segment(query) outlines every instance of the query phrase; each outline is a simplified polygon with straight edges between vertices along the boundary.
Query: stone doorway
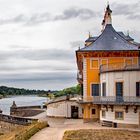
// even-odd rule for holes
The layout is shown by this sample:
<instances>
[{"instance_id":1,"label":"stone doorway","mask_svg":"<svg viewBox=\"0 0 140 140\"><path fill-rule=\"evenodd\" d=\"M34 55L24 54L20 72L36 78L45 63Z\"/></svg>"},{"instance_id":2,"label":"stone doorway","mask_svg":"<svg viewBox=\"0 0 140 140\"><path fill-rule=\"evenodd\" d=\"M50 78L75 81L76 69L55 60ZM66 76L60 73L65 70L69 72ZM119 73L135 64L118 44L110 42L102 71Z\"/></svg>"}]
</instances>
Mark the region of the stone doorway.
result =
<instances>
[{"instance_id":1,"label":"stone doorway","mask_svg":"<svg viewBox=\"0 0 140 140\"><path fill-rule=\"evenodd\" d=\"M77 106L71 106L71 118L77 119L78 118L79 118L78 112L79 110Z\"/></svg>"}]
</instances>

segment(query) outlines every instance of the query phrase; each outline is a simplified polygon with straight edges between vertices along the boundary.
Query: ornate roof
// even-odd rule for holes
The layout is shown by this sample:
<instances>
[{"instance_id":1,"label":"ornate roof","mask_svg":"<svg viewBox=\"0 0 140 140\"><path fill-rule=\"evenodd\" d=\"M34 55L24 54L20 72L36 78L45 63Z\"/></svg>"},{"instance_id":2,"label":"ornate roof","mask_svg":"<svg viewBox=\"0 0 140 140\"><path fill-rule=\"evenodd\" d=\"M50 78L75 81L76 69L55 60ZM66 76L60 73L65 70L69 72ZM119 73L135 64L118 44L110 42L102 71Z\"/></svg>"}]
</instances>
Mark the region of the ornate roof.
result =
<instances>
[{"instance_id":1,"label":"ornate roof","mask_svg":"<svg viewBox=\"0 0 140 140\"><path fill-rule=\"evenodd\" d=\"M135 40L131 37L129 36L131 35L126 35L122 32L118 32L122 37L128 41L133 41Z\"/></svg>"},{"instance_id":2,"label":"ornate roof","mask_svg":"<svg viewBox=\"0 0 140 140\"><path fill-rule=\"evenodd\" d=\"M133 38L128 37L127 39L126 36L121 32L116 32L114 28L113 28L111 24L107 24L105 27L105 28L100 36L90 45L81 49L80 51L98 51L96 50L103 51L112 51L116 50L114 51L125 50L123 51L128 50L139 50L137 45L134 44L128 41L130 38L130 40Z\"/></svg>"}]
</instances>

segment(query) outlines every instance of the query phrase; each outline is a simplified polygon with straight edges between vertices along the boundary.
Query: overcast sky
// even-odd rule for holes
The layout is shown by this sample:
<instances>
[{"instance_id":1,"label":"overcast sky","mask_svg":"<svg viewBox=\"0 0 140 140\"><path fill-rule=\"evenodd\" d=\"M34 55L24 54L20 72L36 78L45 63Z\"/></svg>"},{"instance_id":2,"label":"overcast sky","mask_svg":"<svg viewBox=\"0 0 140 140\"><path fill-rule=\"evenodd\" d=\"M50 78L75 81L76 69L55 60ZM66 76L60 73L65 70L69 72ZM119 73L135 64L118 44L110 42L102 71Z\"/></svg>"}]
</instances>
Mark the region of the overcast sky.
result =
<instances>
[{"instance_id":1,"label":"overcast sky","mask_svg":"<svg viewBox=\"0 0 140 140\"><path fill-rule=\"evenodd\" d=\"M60 89L72 86L77 84L76 77L77 68L76 65L75 51L79 45L83 46L83 42L88 36L89 30L93 36L100 34L101 27L101 23L103 18L104 12L107 2L106 0L37 0L0 0L0 85L12 86L16 87L32 89ZM111 10L112 8L113 13L112 17L113 21L113 25L117 31L123 30L126 34L128 29L131 36L135 38L137 42L140 41L140 0L122 0L110 0Z\"/></svg>"}]
</instances>

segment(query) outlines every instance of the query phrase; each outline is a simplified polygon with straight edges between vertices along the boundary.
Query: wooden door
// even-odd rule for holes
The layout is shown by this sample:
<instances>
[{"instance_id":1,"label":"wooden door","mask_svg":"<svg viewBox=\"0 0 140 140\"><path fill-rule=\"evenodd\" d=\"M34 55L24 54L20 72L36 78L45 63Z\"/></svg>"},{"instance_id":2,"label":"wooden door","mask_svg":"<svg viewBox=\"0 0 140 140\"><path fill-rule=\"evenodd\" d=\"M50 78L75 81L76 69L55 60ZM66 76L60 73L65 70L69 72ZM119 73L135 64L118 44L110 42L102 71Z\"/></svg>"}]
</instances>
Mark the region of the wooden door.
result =
<instances>
[{"instance_id":1,"label":"wooden door","mask_svg":"<svg viewBox=\"0 0 140 140\"><path fill-rule=\"evenodd\" d=\"M140 127L140 111L139 113L139 129Z\"/></svg>"},{"instance_id":2,"label":"wooden door","mask_svg":"<svg viewBox=\"0 0 140 140\"><path fill-rule=\"evenodd\" d=\"M77 119L79 116L78 111L79 113L78 109L79 111L78 107L74 106L71 106L71 118Z\"/></svg>"}]
</instances>

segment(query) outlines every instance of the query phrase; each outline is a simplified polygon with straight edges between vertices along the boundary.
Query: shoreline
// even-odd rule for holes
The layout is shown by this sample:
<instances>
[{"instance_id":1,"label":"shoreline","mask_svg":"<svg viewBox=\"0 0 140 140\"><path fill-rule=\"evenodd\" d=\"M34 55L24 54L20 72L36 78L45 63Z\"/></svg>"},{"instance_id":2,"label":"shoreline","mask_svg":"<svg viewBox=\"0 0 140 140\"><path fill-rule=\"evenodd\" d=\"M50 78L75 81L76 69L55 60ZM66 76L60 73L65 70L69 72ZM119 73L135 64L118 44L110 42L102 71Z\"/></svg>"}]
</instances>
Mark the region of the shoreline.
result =
<instances>
[{"instance_id":1,"label":"shoreline","mask_svg":"<svg viewBox=\"0 0 140 140\"><path fill-rule=\"evenodd\" d=\"M18 96L20 95L16 96L18 95L14 96L8 96L1 99L0 100L0 108L3 112L3 113L8 115L9 113L10 115L10 108L12 105L14 100L15 102L17 106L17 107L21 107L22 108L26 106L32 106L30 107L37 106L41 106L41 107L49 100L45 97L39 97L35 95L27 95L29 96L23 95Z\"/></svg>"},{"instance_id":2,"label":"shoreline","mask_svg":"<svg viewBox=\"0 0 140 140\"><path fill-rule=\"evenodd\" d=\"M0 93L0 99L13 97L18 96L30 96L43 97L48 98L50 97L38 94L32 94L26 95L28 94L15 95L17 94L13 95L1 95Z\"/></svg>"}]
</instances>

